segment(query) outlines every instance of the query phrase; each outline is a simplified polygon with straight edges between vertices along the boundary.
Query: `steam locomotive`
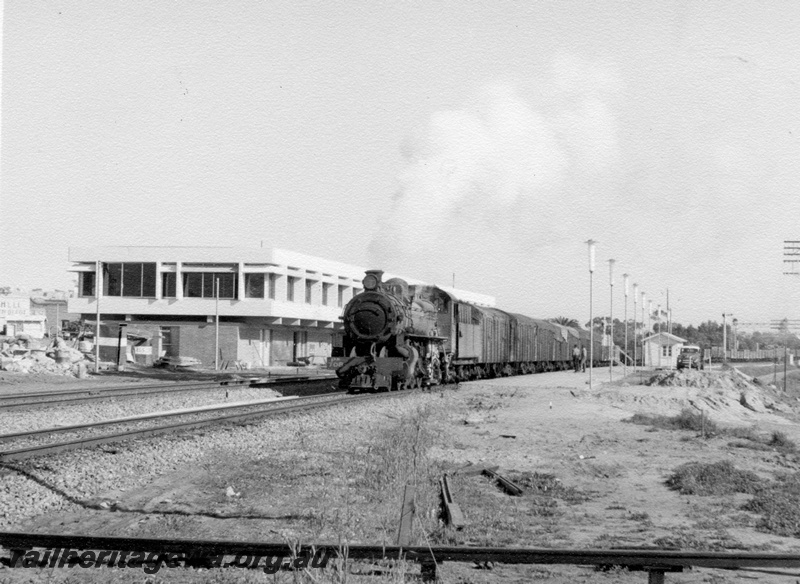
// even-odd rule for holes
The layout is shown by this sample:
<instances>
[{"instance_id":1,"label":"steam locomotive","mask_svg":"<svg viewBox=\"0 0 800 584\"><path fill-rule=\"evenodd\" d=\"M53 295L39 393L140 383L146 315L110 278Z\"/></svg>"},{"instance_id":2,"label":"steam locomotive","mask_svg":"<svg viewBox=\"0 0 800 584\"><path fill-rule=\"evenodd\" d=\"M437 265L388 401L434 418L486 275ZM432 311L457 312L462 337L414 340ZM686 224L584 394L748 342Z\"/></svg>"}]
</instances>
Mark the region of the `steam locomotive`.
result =
<instances>
[{"instance_id":1,"label":"steam locomotive","mask_svg":"<svg viewBox=\"0 0 800 584\"><path fill-rule=\"evenodd\" d=\"M343 310L345 362L336 370L340 386L352 392L395 390L475 379L566 369L570 367L574 345L585 348L590 355L589 332L460 300L441 288L429 285L410 285L399 277L382 282L383 271L369 270L363 280L363 292L353 297ZM596 363L603 359L600 340L595 340L593 353Z\"/></svg>"}]
</instances>

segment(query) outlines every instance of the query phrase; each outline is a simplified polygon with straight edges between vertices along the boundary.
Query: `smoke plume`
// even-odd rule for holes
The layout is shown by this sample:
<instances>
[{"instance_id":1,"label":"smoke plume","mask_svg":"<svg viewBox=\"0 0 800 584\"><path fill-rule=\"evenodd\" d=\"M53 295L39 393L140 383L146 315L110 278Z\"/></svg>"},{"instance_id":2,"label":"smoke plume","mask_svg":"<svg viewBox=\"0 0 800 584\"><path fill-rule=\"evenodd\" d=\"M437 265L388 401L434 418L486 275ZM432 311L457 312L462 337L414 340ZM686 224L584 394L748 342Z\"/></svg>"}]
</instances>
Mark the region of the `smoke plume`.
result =
<instances>
[{"instance_id":1,"label":"smoke plume","mask_svg":"<svg viewBox=\"0 0 800 584\"><path fill-rule=\"evenodd\" d=\"M555 222L576 216L570 211L583 202L576 188L583 179L602 177L616 160L616 142L613 116L603 96L615 87L614 77L601 67L594 70L566 58L557 64L547 86L527 91L535 97L525 99L519 89L509 84L492 84L479 89L460 109L434 112L422 131L400 146L405 161L399 176L399 189L390 204L390 210L370 246L371 264L448 285L451 272L486 268L495 272L499 257L514 261L521 251L550 242L561 233Z\"/></svg>"}]
</instances>

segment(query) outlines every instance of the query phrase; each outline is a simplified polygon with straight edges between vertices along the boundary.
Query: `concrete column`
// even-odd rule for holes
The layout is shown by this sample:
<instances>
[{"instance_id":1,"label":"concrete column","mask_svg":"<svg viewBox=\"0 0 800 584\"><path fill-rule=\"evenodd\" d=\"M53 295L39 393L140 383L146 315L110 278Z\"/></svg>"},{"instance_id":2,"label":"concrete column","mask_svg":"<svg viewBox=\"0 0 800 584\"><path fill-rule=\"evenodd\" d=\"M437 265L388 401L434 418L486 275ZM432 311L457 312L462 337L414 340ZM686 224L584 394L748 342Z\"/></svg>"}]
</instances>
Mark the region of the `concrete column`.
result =
<instances>
[{"instance_id":1,"label":"concrete column","mask_svg":"<svg viewBox=\"0 0 800 584\"><path fill-rule=\"evenodd\" d=\"M243 300L245 297L245 284L244 263L240 261L237 265L238 274L237 275L238 281L237 300Z\"/></svg>"},{"instance_id":2,"label":"concrete column","mask_svg":"<svg viewBox=\"0 0 800 584\"><path fill-rule=\"evenodd\" d=\"M182 300L183 298L182 273L182 262L178 261L176 263L176 300Z\"/></svg>"},{"instance_id":3,"label":"concrete column","mask_svg":"<svg viewBox=\"0 0 800 584\"><path fill-rule=\"evenodd\" d=\"M155 297L160 300L163 296L162 277L161 268L162 270L162 263L157 260L155 274L156 272L155 293Z\"/></svg>"}]
</instances>

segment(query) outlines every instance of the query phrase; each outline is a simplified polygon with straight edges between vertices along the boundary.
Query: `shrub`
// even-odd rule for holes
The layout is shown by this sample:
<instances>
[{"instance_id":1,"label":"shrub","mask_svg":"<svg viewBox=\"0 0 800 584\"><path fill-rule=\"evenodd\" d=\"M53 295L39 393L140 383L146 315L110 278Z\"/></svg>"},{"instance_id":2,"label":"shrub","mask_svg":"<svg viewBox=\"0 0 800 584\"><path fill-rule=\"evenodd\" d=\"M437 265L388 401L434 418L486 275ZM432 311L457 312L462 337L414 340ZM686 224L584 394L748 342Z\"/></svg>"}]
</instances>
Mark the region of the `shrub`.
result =
<instances>
[{"instance_id":1,"label":"shrub","mask_svg":"<svg viewBox=\"0 0 800 584\"><path fill-rule=\"evenodd\" d=\"M670 487L677 490L682 494L711 495L724 495L736 493L754 493L763 481L752 471L742 471L737 469L728 460L709 464L697 462L691 462L678 467L667 482Z\"/></svg>"},{"instance_id":2,"label":"shrub","mask_svg":"<svg viewBox=\"0 0 800 584\"><path fill-rule=\"evenodd\" d=\"M663 429L674 430L690 430L699 432L703 431L707 434L714 434L718 432L716 424L707 417L688 408L684 408L679 414L671 417L660 415L636 414L631 418L625 421L631 423L647 425Z\"/></svg>"},{"instance_id":3,"label":"shrub","mask_svg":"<svg viewBox=\"0 0 800 584\"><path fill-rule=\"evenodd\" d=\"M745 510L761 514L762 518L756 524L756 529L783 536L796 537L800 536L800 473L782 476L778 481L763 486L757 490L752 500L744 506Z\"/></svg>"}]
</instances>

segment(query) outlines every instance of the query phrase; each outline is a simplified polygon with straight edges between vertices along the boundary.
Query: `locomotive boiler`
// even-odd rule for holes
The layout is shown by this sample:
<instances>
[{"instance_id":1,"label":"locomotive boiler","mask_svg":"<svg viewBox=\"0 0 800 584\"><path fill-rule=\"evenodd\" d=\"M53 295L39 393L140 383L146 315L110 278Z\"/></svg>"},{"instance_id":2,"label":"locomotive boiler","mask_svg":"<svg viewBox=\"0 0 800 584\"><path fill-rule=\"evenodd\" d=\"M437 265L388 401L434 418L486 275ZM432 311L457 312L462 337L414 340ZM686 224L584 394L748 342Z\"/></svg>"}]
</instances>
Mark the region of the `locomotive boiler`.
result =
<instances>
[{"instance_id":1,"label":"locomotive boiler","mask_svg":"<svg viewBox=\"0 0 800 584\"><path fill-rule=\"evenodd\" d=\"M409 287L405 281L397 278L382 282L383 271L369 270L362 282L363 292L353 297L344 309L343 318L345 333L343 343L347 360L337 371L341 385L351 390L394 390L442 382L441 357L444 352L443 342L446 338L438 336L436 310L434 304L417 295L416 287Z\"/></svg>"}]
</instances>

